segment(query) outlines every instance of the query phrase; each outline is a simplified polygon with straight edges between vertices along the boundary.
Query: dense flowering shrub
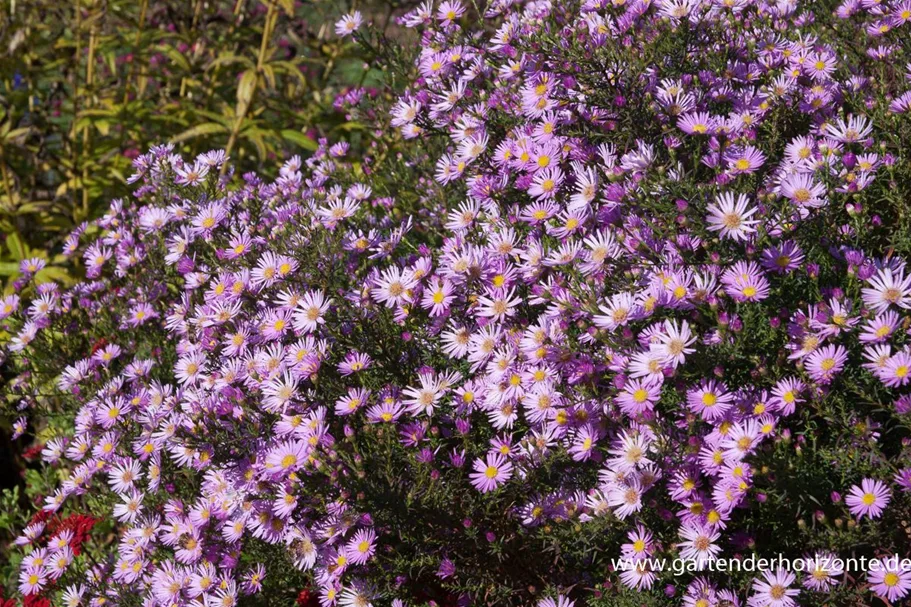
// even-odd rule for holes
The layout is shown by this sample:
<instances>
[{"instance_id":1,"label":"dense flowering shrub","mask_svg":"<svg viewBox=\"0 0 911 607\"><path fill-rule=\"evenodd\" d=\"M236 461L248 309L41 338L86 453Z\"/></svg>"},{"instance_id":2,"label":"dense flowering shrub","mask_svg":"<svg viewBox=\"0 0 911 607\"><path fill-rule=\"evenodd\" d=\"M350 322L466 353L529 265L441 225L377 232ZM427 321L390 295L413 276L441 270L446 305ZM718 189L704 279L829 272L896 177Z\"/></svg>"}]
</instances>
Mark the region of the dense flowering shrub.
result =
<instances>
[{"instance_id":1,"label":"dense flowering shrub","mask_svg":"<svg viewBox=\"0 0 911 607\"><path fill-rule=\"evenodd\" d=\"M114 201L103 219L75 232L65 249L86 267L86 280L71 289L29 283L3 301L19 428L41 421L55 430L41 456L64 480L42 507L62 518L70 510L113 519L116 541L93 538L103 558L88 561L70 554L72 540L35 522L21 533L20 593L73 605L339 604L738 605L769 607L902 601L911 591L911 573L894 564L911 543L911 393L909 227L909 157L907 3L801 3L592 0L579 4L493 2L482 25L457 1L422 6L401 18L422 36L414 77L388 113L399 133L355 159L346 144L322 142L311 159L289 159L274 182L223 172L223 151L184 160L164 145L135 160L135 197ZM881 565L865 573L824 565L812 571L714 572L713 559L763 557L863 556ZM680 577L644 562L623 572L612 567L620 556L684 558L693 565ZM362 18L354 13L337 24L339 36L360 30Z\"/></svg>"}]
</instances>

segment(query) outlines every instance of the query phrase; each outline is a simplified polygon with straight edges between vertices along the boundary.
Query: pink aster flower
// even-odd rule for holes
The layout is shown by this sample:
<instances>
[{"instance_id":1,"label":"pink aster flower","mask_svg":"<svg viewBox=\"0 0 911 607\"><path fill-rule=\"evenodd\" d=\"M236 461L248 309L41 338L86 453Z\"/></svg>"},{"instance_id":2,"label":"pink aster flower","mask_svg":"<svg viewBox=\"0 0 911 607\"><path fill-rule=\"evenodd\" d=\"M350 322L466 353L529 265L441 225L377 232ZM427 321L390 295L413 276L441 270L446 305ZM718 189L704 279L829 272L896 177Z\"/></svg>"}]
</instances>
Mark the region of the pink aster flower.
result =
<instances>
[{"instance_id":1,"label":"pink aster flower","mask_svg":"<svg viewBox=\"0 0 911 607\"><path fill-rule=\"evenodd\" d=\"M677 126L682 130L689 135L701 135L710 134L715 131L717 120L706 112L692 112L683 115L678 119Z\"/></svg>"},{"instance_id":2,"label":"pink aster flower","mask_svg":"<svg viewBox=\"0 0 911 607\"><path fill-rule=\"evenodd\" d=\"M335 23L335 31L336 35L343 37L351 35L363 24L364 20L360 11L353 11L353 12L344 16Z\"/></svg>"},{"instance_id":3,"label":"pink aster flower","mask_svg":"<svg viewBox=\"0 0 911 607\"><path fill-rule=\"evenodd\" d=\"M763 275L761 268L753 261L739 261L722 274L721 281L725 286L725 291L737 301L760 301L767 298L769 294L769 284Z\"/></svg>"},{"instance_id":4,"label":"pink aster flower","mask_svg":"<svg viewBox=\"0 0 911 607\"><path fill-rule=\"evenodd\" d=\"M712 421L724 416L733 405L733 396L728 391L724 384L715 380L703 380L699 387L687 393L687 403L691 411L700 415L707 421Z\"/></svg>"},{"instance_id":5,"label":"pink aster flower","mask_svg":"<svg viewBox=\"0 0 911 607\"><path fill-rule=\"evenodd\" d=\"M825 186L814 181L812 176L804 173L797 173L799 174L789 175L783 179L779 189L781 195L789 199L797 206L814 208L823 206L826 202L826 190Z\"/></svg>"},{"instance_id":6,"label":"pink aster flower","mask_svg":"<svg viewBox=\"0 0 911 607\"><path fill-rule=\"evenodd\" d=\"M908 595L911 590L911 570L902 565L908 561L894 555L888 558L871 561L867 576L873 592L879 596L893 602L899 601Z\"/></svg>"},{"instance_id":7,"label":"pink aster flower","mask_svg":"<svg viewBox=\"0 0 911 607\"><path fill-rule=\"evenodd\" d=\"M827 125L827 134L840 142L847 143L857 142L867 137L872 131L872 123L862 116L855 116L851 115L846 119L840 118L833 124Z\"/></svg>"},{"instance_id":8,"label":"pink aster flower","mask_svg":"<svg viewBox=\"0 0 911 607\"><path fill-rule=\"evenodd\" d=\"M437 278L425 291L421 301L421 305L424 309L428 309L430 316L434 317L445 315L454 299L455 288L449 280Z\"/></svg>"},{"instance_id":9,"label":"pink aster flower","mask_svg":"<svg viewBox=\"0 0 911 607\"><path fill-rule=\"evenodd\" d=\"M684 541L677 544L681 558L695 561L701 565L708 561L715 559L722 548L714 543L721 538L721 532L693 523L683 525L680 529L679 534Z\"/></svg>"},{"instance_id":10,"label":"pink aster flower","mask_svg":"<svg viewBox=\"0 0 911 607\"><path fill-rule=\"evenodd\" d=\"M866 516L870 518L878 518L890 502L891 493L887 486L880 481L868 478L863 479L860 486L854 485L850 490L845 502L853 515L859 518Z\"/></svg>"},{"instance_id":11,"label":"pink aster flower","mask_svg":"<svg viewBox=\"0 0 911 607\"><path fill-rule=\"evenodd\" d=\"M645 411L649 411L653 409L655 404L660 399L661 391L661 383L647 379L631 379L624 384L623 390L616 396L615 401L622 411L628 415L634 416Z\"/></svg>"},{"instance_id":12,"label":"pink aster flower","mask_svg":"<svg viewBox=\"0 0 911 607\"><path fill-rule=\"evenodd\" d=\"M304 465L307 459L308 455L307 445L306 441L285 441L271 450L266 457L265 464L267 470L274 474L285 475L292 473Z\"/></svg>"},{"instance_id":13,"label":"pink aster flower","mask_svg":"<svg viewBox=\"0 0 911 607\"><path fill-rule=\"evenodd\" d=\"M370 560L375 552L375 544L376 534L370 529L362 529L357 531L345 546L345 554L349 562L356 565L363 564Z\"/></svg>"},{"instance_id":14,"label":"pink aster flower","mask_svg":"<svg viewBox=\"0 0 911 607\"><path fill-rule=\"evenodd\" d=\"M715 203L708 205L707 210L709 214L707 218L709 231L718 231L721 238L728 238L735 241L742 241L747 240L748 236L756 231L754 227L759 221L751 218L758 210L751 206L748 198L740 193L735 200L733 192L725 192L716 198Z\"/></svg>"},{"instance_id":15,"label":"pink aster flower","mask_svg":"<svg viewBox=\"0 0 911 607\"><path fill-rule=\"evenodd\" d=\"M507 291L501 290L497 290L486 295L478 298L479 307L477 312L480 316L490 318L496 322L501 322L515 314L515 307L521 302L520 298L514 296L514 290L510 289Z\"/></svg>"},{"instance_id":16,"label":"pink aster flower","mask_svg":"<svg viewBox=\"0 0 911 607\"><path fill-rule=\"evenodd\" d=\"M396 400L392 398L384 398L380 403L372 406L367 411L367 418L370 423L392 423L398 420L404 410L402 405Z\"/></svg>"},{"instance_id":17,"label":"pink aster flower","mask_svg":"<svg viewBox=\"0 0 911 607\"><path fill-rule=\"evenodd\" d=\"M528 190L529 195L537 199L549 199L555 196L564 179L564 173L557 167L550 167L536 173L531 185Z\"/></svg>"},{"instance_id":18,"label":"pink aster flower","mask_svg":"<svg viewBox=\"0 0 911 607\"><path fill-rule=\"evenodd\" d=\"M753 173L765 163L766 159L765 155L759 150L752 146L744 146L743 148L729 151L725 154L724 158L731 170L732 174L744 174Z\"/></svg>"},{"instance_id":19,"label":"pink aster flower","mask_svg":"<svg viewBox=\"0 0 911 607\"><path fill-rule=\"evenodd\" d=\"M905 276L903 269L894 270L887 267L879 270L876 275L868 279L868 287L862 289L862 297L866 306L877 312L883 312L891 305L895 305L901 308L911 308L911 276Z\"/></svg>"},{"instance_id":20,"label":"pink aster flower","mask_svg":"<svg viewBox=\"0 0 911 607\"><path fill-rule=\"evenodd\" d=\"M887 310L886 312L879 314L874 318L867 321L859 338L862 343L882 343L889 340L898 327L900 321L900 317L895 311Z\"/></svg>"},{"instance_id":21,"label":"pink aster flower","mask_svg":"<svg viewBox=\"0 0 911 607\"><path fill-rule=\"evenodd\" d=\"M813 351L809 354L805 360L805 367L810 376L816 381L822 384L829 384L835 376L842 371L848 358L847 351L843 346L830 344Z\"/></svg>"},{"instance_id":22,"label":"pink aster flower","mask_svg":"<svg viewBox=\"0 0 911 607\"><path fill-rule=\"evenodd\" d=\"M789 273L797 269L805 260L804 254L797 244L792 241L785 241L778 245L767 248L762 252L761 264L764 268L772 272L782 274Z\"/></svg>"},{"instance_id":23,"label":"pink aster flower","mask_svg":"<svg viewBox=\"0 0 911 607\"><path fill-rule=\"evenodd\" d=\"M324 317L330 306L332 300L326 298L322 291L309 291L303 295L297 305L292 320L292 326L298 331L302 333L310 333L316 330L319 325L325 323Z\"/></svg>"},{"instance_id":24,"label":"pink aster flower","mask_svg":"<svg viewBox=\"0 0 911 607\"><path fill-rule=\"evenodd\" d=\"M575 603L571 599L559 593L556 597L547 597L542 599L538 602L537 607L574 607Z\"/></svg>"},{"instance_id":25,"label":"pink aster flower","mask_svg":"<svg viewBox=\"0 0 911 607\"><path fill-rule=\"evenodd\" d=\"M882 367L878 368L875 374L883 383L886 387L897 387L906 385L911 379L911 355L909 352L902 350L890 357Z\"/></svg>"},{"instance_id":26,"label":"pink aster flower","mask_svg":"<svg viewBox=\"0 0 911 607\"><path fill-rule=\"evenodd\" d=\"M475 461L473 466L474 472L470 475L471 483L474 487L483 493L486 493L495 489L510 479L513 471L513 466L504 456L498 453L488 453L486 457L486 461L479 458Z\"/></svg>"},{"instance_id":27,"label":"pink aster flower","mask_svg":"<svg viewBox=\"0 0 911 607\"><path fill-rule=\"evenodd\" d=\"M19 578L19 591L26 596L39 593L47 582L47 577L43 567L30 567L21 571Z\"/></svg>"},{"instance_id":28,"label":"pink aster flower","mask_svg":"<svg viewBox=\"0 0 911 607\"><path fill-rule=\"evenodd\" d=\"M342 376L348 376L368 368L372 365L372 359L368 354L354 351L348 353L343 361L339 364L338 369Z\"/></svg>"},{"instance_id":29,"label":"pink aster flower","mask_svg":"<svg viewBox=\"0 0 911 607\"><path fill-rule=\"evenodd\" d=\"M607 491L607 504L612 508L615 515L620 519L624 519L641 510L642 508L642 495L643 491L638 481L632 478L624 484L612 484Z\"/></svg>"},{"instance_id":30,"label":"pink aster flower","mask_svg":"<svg viewBox=\"0 0 911 607\"><path fill-rule=\"evenodd\" d=\"M753 593L751 601L758 605L763 605L767 607L792 607L796 605L794 598L800 593L799 588L790 588L796 578L794 574L782 569L764 572L762 580L754 579L752 587Z\"/></svg>"},{"instance_id":31,"label":"pink aster flower","mask_svg":"<svg viewBox=\"0 0 911 607\"><path fill-rule=\"evenodd\" d=\"M132 327L137 327L152 319L158 317L157 313L151 305L147 303L138 303L130 309L128 324Z\"/></svg>"},{"instance_id":32,"label":"pink aster flower","mask_svg":"<svg viewBox=\"0 0 911 607\"><path fill-rule=\"evenodd\" d=\"M412 289L417 285L417 281L410 270L403 270L397 267L389 267L375 279L371 293L376 301L392 308L411 301Z\"/></svg>"},{"instance_id":33,"label":"pink aster flower","mask_svg":"<svg viewBox=\"0 0 911 607\"><path fill-rule=\"evenodd\" d=\"M843 574L844 570L835 554L828 552L818 552L814 555L806 559L806 565L805 569L807 573L803 582L804 587L815 591L824 592L837 585L839 581L837 578Z\"/></svg>"}]
</instances>

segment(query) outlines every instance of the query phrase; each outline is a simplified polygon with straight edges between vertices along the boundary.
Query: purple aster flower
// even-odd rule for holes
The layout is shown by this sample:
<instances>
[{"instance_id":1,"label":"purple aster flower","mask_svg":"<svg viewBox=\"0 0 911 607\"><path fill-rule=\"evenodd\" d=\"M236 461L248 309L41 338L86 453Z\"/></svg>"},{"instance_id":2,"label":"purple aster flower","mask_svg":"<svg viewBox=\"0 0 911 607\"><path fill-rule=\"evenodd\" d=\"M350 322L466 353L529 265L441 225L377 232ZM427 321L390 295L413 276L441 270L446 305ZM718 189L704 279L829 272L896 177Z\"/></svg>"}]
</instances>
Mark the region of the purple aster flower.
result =
<instances>
[{"instance_id":1,"label":"purple aster flower","mask_svg":"<svg viewBox=\"0 0 911 607\"><path fill-rule=\"evenodd\" d=\"M486 493L495 489L507 481L512 477L513 467L511 463L502 455L498 453L488 453L485 461L479 458L474 462L473 467L474 472L470 474L471 484L482 493Z\"/></svg>"},{"instance_id":2,"label":"purple aster flower","mask_svg":"<svg viewBox=\"0 0 911 607\"><path fill-rule=\"evenodd\" d=\"M871 585L871 589L875 594L892 602L896 602L905 597L911 592L911 570L902 564L907 563L907 559L902 559L894 555L884 559L878 559L870 564L867 575L867 580Z\"/></svg>"},{"instance_id":3,"label":"purple aster flower","mask_svg":"<svg viewBox=\"0 0 911 607\"><path fill-rule=\"evenodd\" d=\"M860 486L853 485L844 501L853 515L859 518L866 516L870 518L878 518L889 504L891 493L886 485L879 480L869 479L863 479Z\"/></svg>"}]
</instances>

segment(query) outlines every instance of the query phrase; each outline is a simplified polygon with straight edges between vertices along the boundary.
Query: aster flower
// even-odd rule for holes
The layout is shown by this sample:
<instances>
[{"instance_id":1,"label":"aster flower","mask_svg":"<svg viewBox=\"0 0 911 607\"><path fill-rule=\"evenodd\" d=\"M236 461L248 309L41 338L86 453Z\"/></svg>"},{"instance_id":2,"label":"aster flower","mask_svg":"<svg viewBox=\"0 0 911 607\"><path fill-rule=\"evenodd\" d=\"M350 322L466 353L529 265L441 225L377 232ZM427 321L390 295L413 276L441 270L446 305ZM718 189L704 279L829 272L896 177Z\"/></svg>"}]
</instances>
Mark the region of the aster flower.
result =
<instances>
[{"instance_id":1,"label":"aster flower","mask_svg":"<svg viewBox=\"0 0 911 607\"><path fill-rule=\"evenodd\" d=\"M724 416L733 405L733 397L727 390L723 383L712 380L704 380L699 387L687 393L687 404L692 411L699 414L708 421L713 421Z\"/></svg>"},{"instance_id":2,"label":"aster flower","mask_svg":"<svg viewBox=\"0 0 911 607\"><path fill-rule=\"evenodd\" d=\"M295 471L305 464L308 455L307 444L302 441L285 441L276 447L266 456L265 465L273 474L289 474Z\"/></svg>"},{"instance_id":3,"label":"aster flower","mask_svg":"<svg viewBox=\"0 0 911 607\"><path fill-rule=\"evenodd\" d=\"M420 388L413 387L409 387L404 390L402 395L406 397L403 401L408 411L415 415L422 413L432 417L434 411L434 407L443 395L444 390L436 378L429 374L422 374L419 376Z\"/></svg>"},{"instance_id":4,"label":"aster flower","mask_svg":"<svg viewBox=\"0 0 911 607\"><path fill-rule=\"evenodd\" d=\"M661 384L652 380L644 379L632 379L627 381L622 390L615 399L617 404L623 412L629 415L636 415L644 411L652 410L660 397L661 391Z\"/></svg>"},{"instance_id":5,"label":"aster flower","mask_svg":"<svg viewBox=\"0 0 911 607\"><path fill-rule=\"evenodd\" d=\"M898 314L891 310L887 310L886 312L879 314L874 318L867 321L859 338L862 343L881 343L889 340L897 329L900 320Z\"/></svg>"},{"instance_id":6,"label":"aster flower","mask_svg":"<svg viewBox=\"0 0 911 607\"><path fill-rule=\"evenodd\" d=\"M827 134L838 141L846 143L850 143L859 141L867 137L872 132L872 123L868 121L866 117L850 115L846 119L840 118L833 124L829 124L827 128Z\"/></svg>"},{"instance_id":7,"label":"aster flower","mask_svg":"<svg viewBox=\"0 0 911 607\"><path fill-rule=\"evenodd\" d=\"M888 387L896 387L906 385L911 379L911 354L903 350L892 355L883 366L877 369L875 373L877 377L881 382Z\"/></svg>"},{"instance_id":8,"label":"aster flower","mask_svg":"<svg viewBox=\"0 0 911 607\"><path fill-rule=\"evenodd\" d=\"M417 283L410 271L404 271L396 267L389 267L375 280L375 285L371 292L375 300L391 308L411 301L411 291Z\"/></svg>"},{"instance_id":9,"label":"aster flower","mask_svg":"<svg viewBox=\"0 0 911 607\"><path fill-rule=\"evenodd\" d=\"M839 584L839 582L836 578L843 575L844 571L835 555L828 552L818 552L812 556L806 559L807 566L805 569L808 573L803 582L803 586L808 589L819 592L824 592Z\"/></svg>"},{"instance_id":10,"label":"aster flower","mask_svg":"<svg viewBox=\"0 0 911 607\"><path fill-rule=\"evenodd\" d=\"M698 525L682 525L679 531L680 536L684 541L677 544L677 548L681 548L680 553L681 558L696 561L700 568L708 561L714 560L722 548L714 543L721 537L720 533Z\"/></svg>"},{"instance_id":11,"label":"aster flower","mask_svg":"<svg viewBox=\"0 0 911 607\"><path fill-rule=\"evenodd\" d=\"M729 151L725 154L724 158L730 168L732 174L746 174L753 173L765 163L766 157L761 151L752 146L743 146L745 147Z\"/></svg>"},{"instance_id":12,"label":"aster flower","mask_svg":"<svg viewBox=\"0 0 911 607\"><path fill-rule=\"evenodd\" d=\"M834 377L842 371L848 358L846 349L840 345L827 345L812 352L808 355L805 361L805 366L812 379L820 383L825 384L830 383Z\"/></svg>"},{"instance_id":13,"label":"aster flower","mask_svg":"<svg viewBox=\"0 0 911 607\"><path fill-rule=\"evenodd\" d=\"M473 467L474 472L470 474L471 484L482 493L486 493L492 491L509 480L512 476L513 470L513 465L499 453L488 453L485 461L479 458L474 462Z\"/></svg>"},{"instance_id":14,"label":"aster flower","mask_svg":"<svg viewBox=\"0 0 911 607\"><path fill-rule=\"evenodd\" d=\"M338 369L342 376L347 376L369 368L372 363L372 358L367 354L353 351L348 353L343 361L339 364Z\"/></svg>"},{"instance_id":15,"label":"aster flower","mask_svg":"<svg viewBox=\"0 0 911 607\"><path fill-rule=\"evenodd\" d=\"M722 275L721 280L725 287L726 292L737 301L759 301L767 298L769 294L769 284L758 265L754 262L737 261L734 266L726 270Z\"/></svg>"},{"instance_id":16,"label":"aster flower","mask_svg":"<svg viewBox=\"0 0 911 607\"><path fill-rule=\"evenodd\" d=\"M786 176L782 181L779 187L779 191L781 195L789 199L796 205L800 207L816 208L823 206L827 203L825 186L819 183L815 182L812 176L805 173L800 173Z\"/></svg>"},{"instance_id":17,"label":"aster flower","mask_svg":"<svg viewBox=\"0 0 911 607\"><path fill-rule=\"evenodd\" d=\"M878 596L894 602L904 598L911 592L911 572L902 565L907 561L894 556L882 559L878 559L870 564L866 578L871 585L871 590Z\"/></svg>"},{"instance_id":18,"label":"aster flower","mask_svg":"<svg viewBox=\"0 0 911 607\"><path fill-rule=\"evenodd\" d=\"M514 296L514 291L510 288L508 291L496 293L490 293L486 296L479 297L478 302L479 306L478 310L478 314L483 317L487 317L499 322L515 314L515 307L521 300Z\"/></svg>"},{"instance_id":19,"label":"aster flower","mask_svg":"<svg viewBox=\"0 0 911 607\"><path fill-rule=\"evenodd\" d=\"M546 597L542 599L537 603L537 607L574 607L575 603L567 597L559 593L556 597Z\"/></svg>"},{"instance_id":20,"label":"aster flower","mask_svg":"<svg viewBox=\"0 0 911 607\"><path fill-rule=\"evenodd\" d=\"M44 587L48 580L43 568L38 567L24 569L20 572L19 581L19 591L25 596L38 594Z\"/></svg>"},{"instance_id":21,"label":"aster flower","mask_svg":"<svg viewBox=\"0 0 911 607\"><path fill-rule=\"evenodd\" d=\"M798 596L800 592L799 588L790 588L796 578L794 574L782 569L778 569L774 571L767 571L763 573L763 579L754 579L752 585L753 595L751 599L757 603L773 607L791 607L797 604L793 597Z\"/></svg>"},{"instance_id":22,"label":"aster flower","mask_svg":"<svg viewBox=\"0 0 911 607\"><path fill-rule=\"evenodd\" d=\"M441 316L447 313L449 307L454 299L454 294L455 289L451 282L445 279L437 278L433 284L425 291L421 303L422 307L429 310L430 316Z\"/></svg>"},{"instance_id":23,"label":"aster flower","mask_svg":"<svg viewBox=\"0 0 911 607\"><path fill-rule=\"evenodd\" d=\"M896 473L894 477L894 482L899 485L902 491L907 492L911 492L911 468L903 468Z\"/></svg>"},{"instance_id":24,"label":"aster flower","mask_svg":"<svg viewBox=\"0 0 911 607\"><path fill-rule=\"evenodd\" d=\"M681 115L677 122L677 126L688 135L702 135L711 134L715 129L716 119L706 112L692 112Z\"/></svg>"},{"instance_id":25,"label":"aster flower","mask_svg":"<svg viewBox=\"0 0 911 607\"><path fill-rule=\"evenodd\" d=\"M853 515L859 518L866 516L870 518L878 518L889 504L891 493L885 484L880 481L872 479L863 479L860 486L852 486L845 501Z\"/></svg>"},{"instance_id":26,"label":"aster flower","mask_svg":"<svg viewBox=\"0 0 911 607\"><path fill-rule=\"evenodd\" d=\"M895 305L901 308L911 307L911 276L905 277L903 269L895 270L887 267L879 270L876 275L868 279L868 287L862 289L862 295L865 305L877 312L884 312L891 305Z\"/></svg>"},{"instance_id":27,"label":"aster flower","mask_svg":"<svg viewBox=\"0 0 911 607\"><path fill-rule=\"evenodd\" d=\"M803 264L805 258L803 253L797 244L792 241L787 241L764 250L762 256L762 266L767 270L781 274L793 272Z\"/></svg>"},{"instance_id":28,"label":"aster flower","mask_svg":"<svg viewBox=\"0 0 911 607\"><path fill-rule=\"evenodd\" d=\"M363 17L360 11L353 11L353 12L344 16L335 23L335 31L336 35L343 37L351 35L360 28L364 21Z\"/></svg>"},{"instance_id":29,"label":"aster flower","mask_svg":"<svg viewBox=\"0 0 911 607\"><path fill-rule=\"evenodd\" d=\"M292 324L297 331L304 333L309 333L315 331L319 325L325 323L324 317L330 306L332 300L326 298L322 291L309 291L302 296L297 306L293 315Z\"/></svg>"},{"instance_id":30,"label":"aster flower","mask_svg":"<svg viewBox=\"0 0 911 607\"><path fill-rule=\"evenodd\" d=\"M607 505L612 508L615 515L622 520L641 510L642 506L642 488L637 480L631 480L624 484L610 484L607 493Z\"/></svg>"},{"instance_id":31,"label":"aster flower","mask_svg":"<svg viewBox=\"0 0 911 607\"><path fill-rule=\"evenodd\" d=\"M757 209L749 206L749 200L745 195L739 194L735 201L734 194L726 192L716 198L715 202L707 207L709 214L707 218L709 230L718 232L722 238L729 238L735 241L742 241L747 239L748 235L756 231L754 226L758 224L758 220L750 219L755 213Z\"/></svg>"},{"instance_id":32,"label":"aster flower","mask_svg":"<svg viewBox=\"0 0 911 607\"><path fill-rule=\"evenodd\" d=\"M375 551L375 535L373 531L368 529L362 529L357 531L351 539L347 543L345 547L345 553L350 563L357 565L363 564L370 560Z\"/></svg>"}]
</instances>

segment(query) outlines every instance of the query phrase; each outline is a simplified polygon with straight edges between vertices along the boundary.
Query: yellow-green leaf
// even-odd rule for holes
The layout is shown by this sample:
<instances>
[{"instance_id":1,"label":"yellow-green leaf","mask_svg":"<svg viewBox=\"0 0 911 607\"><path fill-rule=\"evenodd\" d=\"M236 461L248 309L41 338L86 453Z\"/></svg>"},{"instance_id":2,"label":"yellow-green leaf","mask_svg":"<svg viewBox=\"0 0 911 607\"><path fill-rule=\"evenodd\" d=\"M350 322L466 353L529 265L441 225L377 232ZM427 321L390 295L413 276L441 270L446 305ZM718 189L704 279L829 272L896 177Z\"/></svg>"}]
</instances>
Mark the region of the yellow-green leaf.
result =
<instances>
[{"instance_id":1,"label":"yellow-green leaf","mask_svg":"<svg viewBox=\"0 0 911 607\"><path fill-rule=\"evenodd\" d=\"M254 94L257 82L257 73L253 70L246 70L240 79L237 91L237 104L236 115L239 116L245 114Z\"/></svg>"},{"instance_id":2,"label":"yellow-green leaf","mask_svg":"<svg viewBox=\"0 0 911 607\"><path fill-rule=\"evenodd\" d=\"M18 233L14 232L7 235L6 242L12 257L17 260L25 259L27 255L27 251Z\"/></svg>"},{"instance_id":3,"label":"yellow-green leaf","mask_svg":"<svg viewBox=\"0 0 911 607\"><path fill-rule=\"evenodd\" d=\"M171 139L171 143L176 143L202 136L209 135L226 133L227 129L224 125L212 122L204 123L188 129Z\"/></svg>"},{"instance_id":4,"label":"yellow-green leaf","mask_svg":"<svg viewBox=\"0 0 911 607\"><path fill-rule=\"evenodd\" d=\"M319 147L316 141L308 136L298 131L290 129L285 129L280 132L283 138L309 151L314 151Z\"/></svg>"}]
</instances>

